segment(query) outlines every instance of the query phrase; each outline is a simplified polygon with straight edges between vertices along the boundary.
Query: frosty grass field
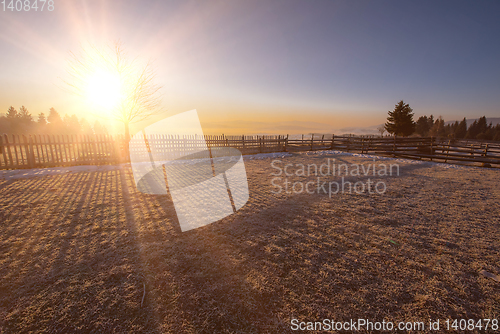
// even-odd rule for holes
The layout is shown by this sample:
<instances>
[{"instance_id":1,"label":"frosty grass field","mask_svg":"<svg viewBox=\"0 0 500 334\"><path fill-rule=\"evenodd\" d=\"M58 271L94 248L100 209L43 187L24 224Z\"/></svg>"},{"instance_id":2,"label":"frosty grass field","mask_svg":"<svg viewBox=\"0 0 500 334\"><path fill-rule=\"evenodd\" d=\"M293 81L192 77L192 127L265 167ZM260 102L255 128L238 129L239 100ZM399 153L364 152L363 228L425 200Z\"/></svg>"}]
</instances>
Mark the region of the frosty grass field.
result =
<instances>
[{"instance_id":1,"label":"frosty grass field","mask_svg":"<svg viewBox=\"0 0 500 334\"><path fill-rule=\"evenodd\" d=\"M248 203L238 212L215 223L184 233L180 232L173 205L168 195L146 195L136 191L130 165L0 171L0 332L11 333L18 332L67 333L71 332L142 333L180 332L185 333L290 333L290 320L308 321L327 318L339 321L361 318L395 321L423 321L452 318L461 319L500 318L500 282L481 274L482 270L500 276L500 170L377 157L328 151L292 154L280 153L245 157L250 196ZM345 164L394 163L399 164L399 175L382 177L387 189L382 193L338 193L331 196L319 193L277 192L271 181L276 170L270 163L277 158L284 164L322 164L329 158ZM291 176L291 181L316 182L316 176Z\"/></svg>"}]
</instances>

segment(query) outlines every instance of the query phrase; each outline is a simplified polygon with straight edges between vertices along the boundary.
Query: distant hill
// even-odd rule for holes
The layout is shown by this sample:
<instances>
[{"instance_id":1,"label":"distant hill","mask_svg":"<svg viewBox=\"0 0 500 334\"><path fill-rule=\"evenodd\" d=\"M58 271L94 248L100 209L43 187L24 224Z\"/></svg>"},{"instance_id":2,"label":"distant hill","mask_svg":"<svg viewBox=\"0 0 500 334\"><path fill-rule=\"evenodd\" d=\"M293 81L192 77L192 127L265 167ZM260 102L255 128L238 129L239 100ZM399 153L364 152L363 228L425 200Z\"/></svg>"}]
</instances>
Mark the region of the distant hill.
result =
<instances>
[{"instance_id":1,"label":"distant hill","mask_svg":"<svg viewBox=\"0 0 500 334\"><path fill-rule=\"evenodd\" d=\"M493 126L500 124L500 118L490 118L486 117L488 126L491 122ZM467 119L467 127L469 127L473 122L479 120L477 119ZM455 123L455 120L451 121L446 121L445 124L446 125ZM458 120L459 122L462 120Z\"/></svg>"}]
</instances>

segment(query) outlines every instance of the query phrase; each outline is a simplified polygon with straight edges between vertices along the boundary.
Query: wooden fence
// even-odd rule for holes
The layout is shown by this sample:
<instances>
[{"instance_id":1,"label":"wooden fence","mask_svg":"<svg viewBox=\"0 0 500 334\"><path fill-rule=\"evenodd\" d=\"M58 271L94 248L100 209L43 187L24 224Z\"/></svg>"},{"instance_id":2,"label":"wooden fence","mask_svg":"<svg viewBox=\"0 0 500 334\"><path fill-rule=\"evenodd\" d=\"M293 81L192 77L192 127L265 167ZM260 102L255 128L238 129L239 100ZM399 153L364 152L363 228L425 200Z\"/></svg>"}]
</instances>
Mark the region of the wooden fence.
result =
<instances>
[{"instance_id":1,"label":"wooden fence","mask_svg":"<svg viewBox=\"0 0 500 334\"><path fill-rule=\"evenodd\" d=\"M163 152L168 151L182 155L205 143L210 147L231 147L239 149L243 154L265 153L269 152L317 150L337 150L349 152L364 153L444 162L453 161L487 164L500 167L500 142L484 142L476 140L453 140L441 138L368 137L324 135L292 136L218 136L188 137L153 135L146 137L150 149ZM112 164L129 162L128 148L132 154L139 149L140 141L125 141L124 136L94 135L0 135L0 169L9 169L66 166Z\"/></svg>"},{"instance_id":2,"label":"wooden fence","mask_svg":"<svg viewBox=\"0 0 500 334\"><path fill-rule=\"evenodd\" d=\"M95 135L0 135L0 169L14 169L48 167L86 165L97 165L121 163L130 161L127 149L131 152L139 149L139 142L132 140L128 143L123 136ZM205 136L201 138L159 135L147 135L148 146L158 151L172 151L182 155L205 142L210 147L218 147L223 146L237 148L244 154L284 151L286 144L286 137L282 136Z\"/></svg>"},{"instance_id":3,"label":"wooden fence","mask_svg":"<svg viewBox=\"0 0 500 334\"><path fill-rule=\"evenodd\" d=\"M386 137L382 138L370 137L372 138L354 137L337 137L333 136L332 141L331 149L352 152L366 153L389 156L423 160L438 161L443 162L454 161L472 163L480 163L486 166L492 165L500 166L500 143L496 142L486 142L478 140L473 140L437 138L432 137L422 138Z\"/></svg>"}]
</instances>

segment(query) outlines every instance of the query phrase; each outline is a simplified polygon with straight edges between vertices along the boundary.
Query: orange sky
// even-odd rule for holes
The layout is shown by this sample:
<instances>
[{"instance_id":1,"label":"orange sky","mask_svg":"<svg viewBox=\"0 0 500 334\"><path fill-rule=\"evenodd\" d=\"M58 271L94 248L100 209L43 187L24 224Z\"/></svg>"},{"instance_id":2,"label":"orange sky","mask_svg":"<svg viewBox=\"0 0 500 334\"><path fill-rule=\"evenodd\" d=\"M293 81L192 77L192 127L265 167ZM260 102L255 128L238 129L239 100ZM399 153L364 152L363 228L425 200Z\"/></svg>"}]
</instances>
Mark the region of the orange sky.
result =
<instances>
[{"instance_id":1,"label":"orange sky","mask_svg":"<svg viewBox=\"0 0 500 334\"><path fill-rule=\"evenodd\" d=\"M319 1L314 4L304 0L277 1L161 1L59 0L52 12L20 12L0 11L0 112L5 112L12 105L17 108L24 104L35 116L54 107L62 114L75 114L92 122L96 119L85 103L62 89L66 61L70 51L78 51L82 43L106 44L119 39L131 56L142 60L153 59L157 72L157 83L163 86L162 117L197 108L206 133L329 132L344 128L376 126L384 122L388 111L401 99L410 104L416 115L442 115L446 120L499 116L499 49L487 36L498 36L500 24L489 18L496 10L487 6L433 6L408 2L371 2ZM110 121L100 119L111 129L115 127ZM147 124L132 126L132 133ZM116 123L116 130L121 132L122 125ZM400 23L400 30L392 26Z\"/></svg>"}]
</instances>

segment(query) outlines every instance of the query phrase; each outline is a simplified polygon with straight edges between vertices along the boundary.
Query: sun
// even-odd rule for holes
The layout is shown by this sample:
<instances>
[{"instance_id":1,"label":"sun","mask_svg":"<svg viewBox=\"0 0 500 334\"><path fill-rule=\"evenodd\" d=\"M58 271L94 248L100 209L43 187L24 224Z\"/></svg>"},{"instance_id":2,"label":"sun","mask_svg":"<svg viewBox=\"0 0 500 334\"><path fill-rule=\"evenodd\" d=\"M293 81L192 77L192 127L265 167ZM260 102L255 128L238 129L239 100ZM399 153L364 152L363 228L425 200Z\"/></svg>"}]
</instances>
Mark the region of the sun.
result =
<instances>
[{"instance_id":1,"label":"sun","mask_svg":"<svg viewBox=\"0 0 500 334\"><path fill-rule=\"evenodd\" d=\"M97 70L89 75L86 81L86 98L89 103L94 106L109 112L118 107L123 97L122 90L122 84L119 75L110 72L105 70Z\"/></svg>"}]
</instances>

